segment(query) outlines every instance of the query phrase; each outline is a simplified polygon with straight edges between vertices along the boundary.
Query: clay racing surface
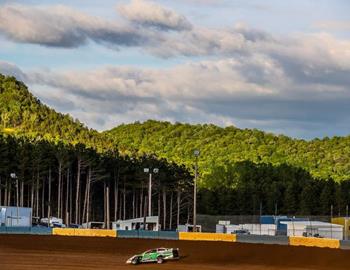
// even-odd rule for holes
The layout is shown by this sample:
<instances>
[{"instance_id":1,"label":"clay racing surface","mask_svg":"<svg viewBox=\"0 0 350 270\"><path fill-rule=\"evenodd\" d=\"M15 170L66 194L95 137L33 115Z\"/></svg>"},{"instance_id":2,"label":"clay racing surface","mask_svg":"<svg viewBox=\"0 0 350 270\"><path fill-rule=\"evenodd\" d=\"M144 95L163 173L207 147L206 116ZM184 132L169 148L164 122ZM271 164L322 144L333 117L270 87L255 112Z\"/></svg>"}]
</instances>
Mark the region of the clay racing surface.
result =
<instances>
[{"instance_id":1,"label":"clay racing surface","mask_svg":"<svg viewBox=\"0 0 350 270\"><path fill-rule=\"evenodd\" d=\"M0 270L10 270L43 269L47 270L84 269L100 269L108 270L113 269L128 270L132 269L197 270L231 269L246 270L289 269L349 269L350 251L342 250L285 246L216 242L176 241L157 240L135 239L75 237L47 236L12 235L0 235ZM181 260L168 262L161 264L145 264L134 266L125 264L126 259L133 255L144 251L148 249L162 246L167 247L180 247Z\"/></svg>"}]
</instances>

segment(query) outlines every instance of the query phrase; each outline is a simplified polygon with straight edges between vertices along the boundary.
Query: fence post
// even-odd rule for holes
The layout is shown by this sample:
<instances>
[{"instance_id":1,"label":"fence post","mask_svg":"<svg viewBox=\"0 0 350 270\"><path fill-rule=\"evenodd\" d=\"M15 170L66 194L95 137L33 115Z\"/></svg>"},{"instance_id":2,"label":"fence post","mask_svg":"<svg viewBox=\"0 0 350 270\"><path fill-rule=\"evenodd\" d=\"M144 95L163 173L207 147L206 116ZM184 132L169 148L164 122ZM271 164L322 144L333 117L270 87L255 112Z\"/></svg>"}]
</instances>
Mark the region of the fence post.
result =
<instances>
[{"instance_id":1,"label":"fence post","mask_svg":"<svg viewBox=\"0 0 350 270\"><path fill-rule=\"evenodd\" d=\"M331 205L331 239L332 237L332 226L333 212L333 205Z\"/></svg>"}]
</instances>

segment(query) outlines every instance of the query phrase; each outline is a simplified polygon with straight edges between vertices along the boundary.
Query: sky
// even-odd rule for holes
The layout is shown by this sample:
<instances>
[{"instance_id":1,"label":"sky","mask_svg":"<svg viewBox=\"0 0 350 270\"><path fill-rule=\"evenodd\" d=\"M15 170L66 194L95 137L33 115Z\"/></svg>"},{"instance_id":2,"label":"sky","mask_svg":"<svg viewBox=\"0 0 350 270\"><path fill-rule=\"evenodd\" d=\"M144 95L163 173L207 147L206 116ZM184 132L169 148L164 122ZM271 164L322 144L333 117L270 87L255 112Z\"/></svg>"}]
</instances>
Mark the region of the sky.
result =
<instances>
[{"instance_id":1,"label":"sky","mask_svg":"<svg viewBox=\"0 0 350 270\"><path fill-rule=\"evenodd\" d=\"M0 0L0 73L15 76L27 84L31 92L44 102L58 111L70 114L90 127L101 131L110 129L120 124L152 119L176 122L199 123L212 123L223 127L233 125L240 128L255 128L269 132L307 139L350 135L350 0L295 0L291 1L269 0L108 0L101 1L83 0L21 0Z\"/></svg>"}]
</instances>

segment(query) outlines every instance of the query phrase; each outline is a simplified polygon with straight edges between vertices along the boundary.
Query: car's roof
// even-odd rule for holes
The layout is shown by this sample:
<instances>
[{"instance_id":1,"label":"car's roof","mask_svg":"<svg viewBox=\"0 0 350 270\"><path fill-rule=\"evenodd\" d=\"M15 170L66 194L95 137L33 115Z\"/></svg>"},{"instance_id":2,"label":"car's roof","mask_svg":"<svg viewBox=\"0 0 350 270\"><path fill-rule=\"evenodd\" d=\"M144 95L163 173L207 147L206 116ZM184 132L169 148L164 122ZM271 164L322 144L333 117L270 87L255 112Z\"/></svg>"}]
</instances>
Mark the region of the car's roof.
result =
<instances>
[{"instance_id":1,"label":"car's roof","mask_svg":"<svg viewBox=\"0 0 350 270\"><path fill-rule=\"evenodd\" d=\"M153 250L162 249L167 249L169 248L161 247L157 247L159 248L154 248L144 251L147 252L148 252Z\"/></svg>"}]
</instances>

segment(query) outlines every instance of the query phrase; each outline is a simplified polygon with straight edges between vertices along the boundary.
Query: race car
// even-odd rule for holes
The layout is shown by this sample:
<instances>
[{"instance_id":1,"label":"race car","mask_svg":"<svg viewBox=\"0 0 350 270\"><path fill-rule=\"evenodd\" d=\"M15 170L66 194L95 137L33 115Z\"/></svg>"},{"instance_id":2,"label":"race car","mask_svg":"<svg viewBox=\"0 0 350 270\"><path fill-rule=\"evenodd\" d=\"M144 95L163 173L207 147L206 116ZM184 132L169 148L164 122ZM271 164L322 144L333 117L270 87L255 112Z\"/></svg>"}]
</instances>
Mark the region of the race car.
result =
<instances>
[{"instance_id":1,"label":"race car","mask_svg":"<svg viewBox=\"0 0 350 270\"><path fill-rule=\"evenodd\" d=\"M156 248L158 249L154 249L148 250L141 254L135 255L130 258L126 261L127 264L131 264L136 265L136 264L152 262L156 262L160 264L167 260L174 260L179 259L179 249L177 248Z\"/></svg>"}]
</instances>

